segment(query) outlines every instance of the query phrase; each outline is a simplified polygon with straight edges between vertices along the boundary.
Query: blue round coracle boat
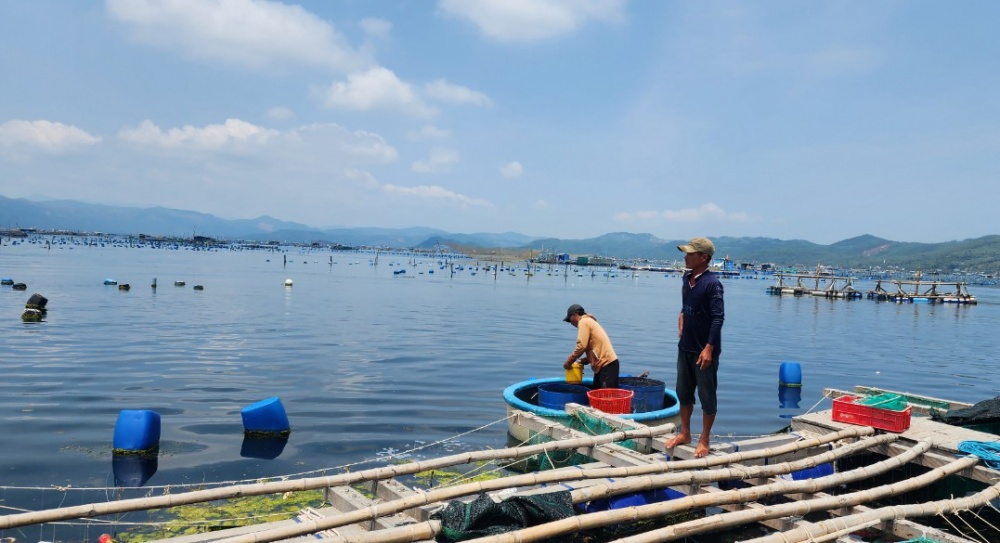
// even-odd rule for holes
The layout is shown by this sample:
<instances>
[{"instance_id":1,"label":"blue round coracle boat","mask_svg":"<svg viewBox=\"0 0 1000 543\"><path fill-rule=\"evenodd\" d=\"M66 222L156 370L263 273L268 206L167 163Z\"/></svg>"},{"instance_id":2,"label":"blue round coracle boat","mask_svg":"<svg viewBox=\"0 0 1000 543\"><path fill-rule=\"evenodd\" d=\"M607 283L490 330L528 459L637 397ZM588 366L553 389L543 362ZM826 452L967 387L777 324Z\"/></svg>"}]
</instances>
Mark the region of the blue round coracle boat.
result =
<instances>
[{"instance_id":1,"label":"blue round coracle boat","mask_svg":"<svg viewBox=\"0 0 1000 543\"><path fill-rule=\"evenodd\" d=\"M540 393L552 388L543 385L567 385L564 378L538 378L516 383L506 388L503 394L507 406L508 422L508 430L511 437L521 442L526 442L530 437L530 430L518 424L510 415L518 411L528 412L542 417L560 422L569 426L572 416L563 409L542 406L550 402L539 401ZM662 387L663 407L658 409L642 412L614 415L621 418L638 422L651 426L655 426L678 421L680 412L678 399L674 390ZM593 378L586 378L577 385L589 389L593 386ZM544 387L541 392L538 387Z\"/></svg>"}]
</instances>

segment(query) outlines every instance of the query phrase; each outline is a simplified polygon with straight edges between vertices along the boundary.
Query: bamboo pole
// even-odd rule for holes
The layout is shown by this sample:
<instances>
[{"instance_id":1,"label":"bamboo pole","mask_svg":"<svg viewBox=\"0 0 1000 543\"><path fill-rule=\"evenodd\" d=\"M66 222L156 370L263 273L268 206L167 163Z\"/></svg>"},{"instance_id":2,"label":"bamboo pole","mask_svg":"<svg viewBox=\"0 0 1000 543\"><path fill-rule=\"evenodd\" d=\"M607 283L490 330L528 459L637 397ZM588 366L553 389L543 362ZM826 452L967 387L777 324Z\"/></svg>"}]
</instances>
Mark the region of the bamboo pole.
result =
<instances>
[{"instance_id":1,"label":"bamboo pole","mask_svg":"<svg viewBox=\"0 0 1000 543\"><path fill-rule=\"evenodd\" d=\"M64 520L99 516L139 510L162 508L239 497L310 490L384 479L462 464L502 459L521 458L547 452L583 448L632 439L650 438L672 432L676 429L672 423L654 427L643 427L601 435L510 448L462 453L425 461L375 468L358 472L350 472L337 475L244 485L238 485L166 495L90 504L0 516L0 529Z\"/></svg>"},{"instance_id":2,"label":"bamboo pole","mask_svg":"<svg viewBox=\"0 0 1000 543\"><path fill-rule=\"evenodd\" d=\"M848 527L866 524L922 517L942 515L982 507L994 500L1000 498L1000 482L973 495L960 498L951 498L919 504L909 504L890 506L819 522L784 532L780 532L749 540L743 543L792 543L809 541L813 538L842 530Z\"/></svg>"},{"instance_id":3,"label":"bamboo pole","mask_svg":"<svg viewBox=\"0 0 1000 543\"><path fill-rule=\"evenodd\" d=\"M758 521L791 516L803 516L811 512L849 507L887 497L897 493L905 493L925 486L946 476L974 466L979 460L973 456L967 456L913 478L887 485L843 495L803 500L791 503L726 513L686 522L621 539L619 543L646 543L672 540Z\"/></svg>"},{"instance_id":4,"label":"bamboo pole","mask_svg":"<svg viewBox=\"0 0 1000 543\"><path fill-rule=\"evenodd\" d=\"M574 490L572 494L572 503L581 503L595 499L674 485L708 483L724 480L742 480L772 476L810 467L854 454L880 444L896 440L898 436L894 434L881 434L802 460L764 466L740 467L700 471L683 471L651 477L638 477L637 472L650 472L654 469L664 470L667 463L621 468L604 468L584 470L565 470L569 476L580 472L584 478L598 478L629 477L614 483ZM422 496L384 502L368 508L326 518L308 521L288 529L282 527L262 532L222 539L215 543L259 543L304 535L376 518L382 515L394 513L428 503L475 493L485 487L476 484L455 487L456 494L446 497L444 492L452 489L432 491ZM531 482L525 482L526 475L485 482L495 484L494 490L527 484L537 484L537 477ZM371 542L393 542L400 541L390 528L367 534L366 539ZM571 480L565 477L548 479L548 483ZM759 451L764 453L788 447L783 446ZM593 492L596 487L603 487L599 492ZM919 449L911 454L918 454L924 450ZM555 470L543 474L558 474ZM524 542L531 539L516 539Z\"/></svg>"},{"instance_id":5,"label":"bamboo pole","mask_svg":"<svg viewBox=\"0 0 1000 543\"><path fill-rule=\"evenodd\" d=\"M824 488L854 482L887 472L903 465L930 449L932 445L928 442L920 442L904 453L877 463L850 471L818 478L796 481L778 481L755 487L688 496L654 504L605 511L572 517L520 530L474 540L478 543L523 543L551 538L560 535L617 524L653 519L685 511L729 504L754 502L766 497L797 493L814 493ZM662 488L661 476L649 476L651 488ZM578 495L577 491L573 491L574 503L578 503ZM649 490L649 488L633 489L629 491ZM582 501L588 501L593 498L588 495Z\"/></svg>"}]
</instances>

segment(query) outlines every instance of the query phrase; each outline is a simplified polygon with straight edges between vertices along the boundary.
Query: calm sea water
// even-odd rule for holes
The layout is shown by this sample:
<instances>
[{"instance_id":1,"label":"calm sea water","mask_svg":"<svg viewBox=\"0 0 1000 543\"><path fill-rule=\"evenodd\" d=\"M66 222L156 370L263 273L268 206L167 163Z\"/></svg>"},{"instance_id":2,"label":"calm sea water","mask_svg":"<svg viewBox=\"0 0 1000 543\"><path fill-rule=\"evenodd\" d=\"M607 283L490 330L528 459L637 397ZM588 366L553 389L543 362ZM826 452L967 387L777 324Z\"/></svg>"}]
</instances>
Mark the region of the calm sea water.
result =
<instances>
[{"instance_id":1,"label":"calm sea water","mask_svg":"<svg viewBox=\"0 0 1000 543\"><path fill-rule=\"evenodd\" d=\"M116 416L122 409L150 409L162 415L161 451L146 486L183 485L339 470L344 465L402 457L427 458L462 450L503 447L506 443L502 389L525 378L562 376L561 363L573 347L576 330L561 320L569 303L579 303L599 318L611 336L626 374L650 373L673 388L680 277L651 273L605 275L542 270L529 278L523 271L473 274L474 260L452 276L433 259L381 254L378 266L371 265L372 253L207 251L4 243L0 250L0 275L28 285L26 292L0 287L0 506L31 509L106 499L101 496L30 489L57 486L105 488L115 486L111 447ZM776 431L794 414L831 407L822 397L823 387L849 388L864 384L972 402L997 396L994 364L1000 289L973 287L979 306L938 306L769 296L764 280L730 279L725 282L727 311L720 376L720 409L715 432L741 437ZM280 396L292 425L292 434L275 459L244 447L240 409L270 396ZM777 394L778 367L783 360L801 362L804 385L799 409L780 409ZM29 296L36 292L49 298L47 319L41 323L23 323L19 317ZM128 293L102 284L107 277L132 286Z\"/></svg>"}]
</instances>

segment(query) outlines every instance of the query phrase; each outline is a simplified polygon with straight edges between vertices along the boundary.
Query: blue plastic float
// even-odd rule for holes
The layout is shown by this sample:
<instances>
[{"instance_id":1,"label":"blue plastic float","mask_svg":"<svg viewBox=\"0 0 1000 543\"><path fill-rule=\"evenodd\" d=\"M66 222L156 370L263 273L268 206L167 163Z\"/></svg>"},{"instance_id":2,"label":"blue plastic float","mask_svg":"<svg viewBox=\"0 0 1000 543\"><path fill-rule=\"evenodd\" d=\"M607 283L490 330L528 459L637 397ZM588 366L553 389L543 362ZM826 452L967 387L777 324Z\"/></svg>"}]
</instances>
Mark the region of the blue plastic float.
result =
<instances>
[{"instance_id":1,"label":"blue plastic float","mask_svg":"<svg viewBox=\"0 0 1000 543\"><path fill-rule=\"evenodd\" d=\"M148 410L122 410L119 414L115 427L113 441L114 454L150 454L158 451L161 429L161 419L158 413Z\"/></svg>"},{"instance_id":2,"label":"blue plastic float","mask_svg":"<svg viewBox=\"0 0 1000 543\"><path fill-rule=\"evenodd\" d=\"M802 372L800 364L797 362L782 362L779 369L779 384L782 385L792 387L802 387Z\"/></svg>"},{"instance_id":3,"label":"blue plastic float","mask_svg":"<svg viewBox=\"0 0 1000 543\"><path fill-rule=\"evenodd\" d=\"M265 435L278 435L290 433L290 424L280 398L272 397L252 404L242 409L241 413L245 433Z\"/></svg>"}]
</instances>

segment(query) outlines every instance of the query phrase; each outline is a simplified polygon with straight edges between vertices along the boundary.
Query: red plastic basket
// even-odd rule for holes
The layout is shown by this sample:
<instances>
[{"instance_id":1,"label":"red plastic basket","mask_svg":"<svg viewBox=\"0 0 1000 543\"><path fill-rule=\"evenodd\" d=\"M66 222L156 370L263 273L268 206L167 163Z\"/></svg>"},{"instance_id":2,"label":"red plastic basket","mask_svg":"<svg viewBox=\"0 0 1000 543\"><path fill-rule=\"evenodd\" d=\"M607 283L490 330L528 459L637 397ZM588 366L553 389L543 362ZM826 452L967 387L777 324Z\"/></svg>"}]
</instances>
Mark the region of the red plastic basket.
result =
<instances>
[{"instance_id":1,"label":"red plastic basket","mask_svg":"<svg viewBox=\"0 0 1000 543\"><path fill-rule=\"evenodd\" d=\"M631 390L608 388L589 390L587 394L591 408L593 407L603 412L611 414L626 414L631 413L631 402L635 392Z\"/></svg>"},{"instance_id":2,"label":"red plastic basket","mask_svg":"<svg viewBox=\"0 0 1000 543\"><path fill-rule=\"evenodd\" d=\"M911 419L911 406L902 411L887 410L856 403L858 398L851 396L842 396L833 400L833 420L857 425L868 426L893 432L902 432L909 428Z\"/></svg>"}]
</instances>

